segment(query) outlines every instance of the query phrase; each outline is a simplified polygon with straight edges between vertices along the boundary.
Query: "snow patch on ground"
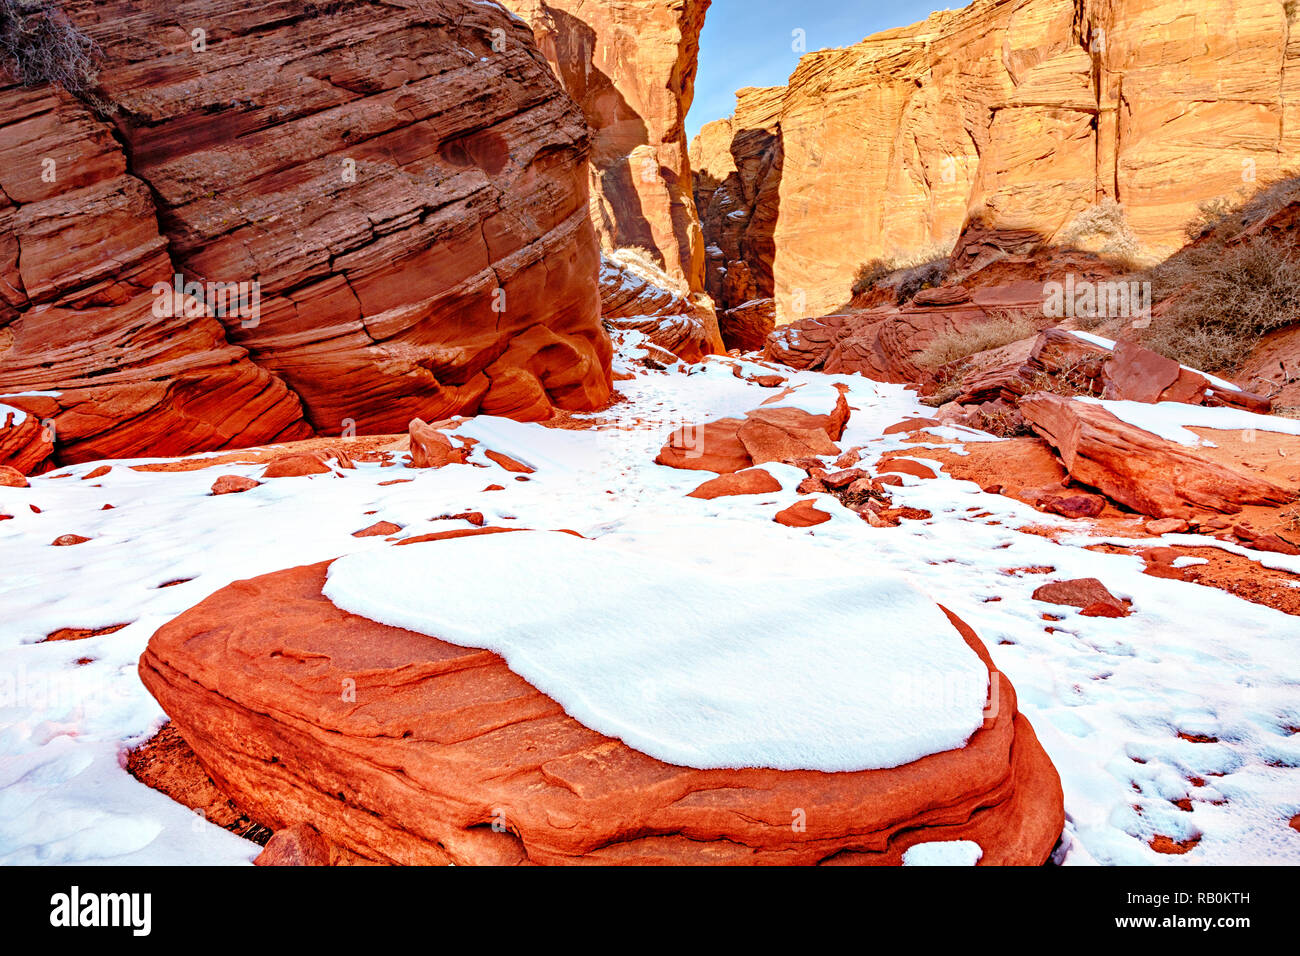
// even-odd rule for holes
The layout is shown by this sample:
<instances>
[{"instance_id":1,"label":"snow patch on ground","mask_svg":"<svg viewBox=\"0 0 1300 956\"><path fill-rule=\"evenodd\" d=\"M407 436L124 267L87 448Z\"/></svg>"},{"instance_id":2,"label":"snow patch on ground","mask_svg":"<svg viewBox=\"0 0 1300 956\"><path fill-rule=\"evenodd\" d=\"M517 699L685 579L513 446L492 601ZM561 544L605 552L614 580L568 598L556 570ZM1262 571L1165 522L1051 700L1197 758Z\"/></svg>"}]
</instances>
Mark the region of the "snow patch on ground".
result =
<instances>
[{"instance_id":1,"label":"snow patch on ground","mask_svg":"<svg viewBox=\"0 0 1300 956\"><path fill-rule=\"evenodd\" d=\"M626 401L592 417L592 429L570 432L485 417L466 422L459 431L538 469L524 482L485 459L476 445L473 465L421 471L362 462L339 475L275 479L242 494L211 497L207 490L221 473L261 477L262 465L228 465L192 472L135 472L121 463L93 482L77 480L101 462L84 463L31 479L31 488L1 488L0 572L0 863L246 863L258 849L135 781L121 767L122 752L147 738L165 718L137 678L137 658L155 629L234 580L344 555L397 553L383 537L353 538L351 533L383 520L404 526L398 538L470 525L437 516L479 510L492 526L577 530L597 547L678 561L713 555L701 574L741 586L755 573L754 600L778 575L797 575L806 555L820 552L830 581L881 566L970 623L1016 690L1020 704L1062 777L1067 813L1065 863L1164 864L1300 863L1300 834L1287 825L1300 808L1300 672L1296 618L1205 586L1144 575L1140 557L1087 550L1102 540L1068 532L1069 524L944 474L891 489L896 504L931 510L933 518L875 529L829 495L797 495L794 469L770 466L784 488L771 494L702 500L684 496L712 474L656 466L652 459L675 427L744 414L775 394L733 374L770 374L772 366L721 358L652 373L635 360L639 334L625 334L614 367L636 377L617 384ZM846 385L854 411L840 447L862 446L867 469L891 451L925 459L925 447L882 431L901 419L933 413L901 386L781 368L788 381L830 396L834 383ZM1128 619L1093 618L1031 598L1043 582L1094 576L1134 605ZM774 525L775 512L806 496L833 519L810 530ZM1300 561L1187 534L1164 542L1218 547L1300 575ZM97 628L124 623L123 630L78 641L38 642L59 627ZM1185 855L1160 855L1147 845L1155 835L1200 842ZM954 452L986 435L943 429L934 444ZM597 565L584 576L594 601L613 578ZM663 592L655 612L668 620L684 611L677 594ZM525 573L522 561L500 566L503 595ZM1015 530L1024 525L1062 529L1059 542ZM67 532L93 538L72 548L49 545ZM872 636L870 620L837 637ZM805 613L832 614L807 600Z\"/></svg>"},{"instance_id":2,"label":"snow patch on ground","mask_svg":"<svg viewBox=\"0 0 1300 956\"><path fill-rule=\"evenodd\" d=\"M902 858L904 866L975 866L982 857L983 851L979 844L972 841L943 841L917 844L905 851Z\"/></svg>"}]
</instances>

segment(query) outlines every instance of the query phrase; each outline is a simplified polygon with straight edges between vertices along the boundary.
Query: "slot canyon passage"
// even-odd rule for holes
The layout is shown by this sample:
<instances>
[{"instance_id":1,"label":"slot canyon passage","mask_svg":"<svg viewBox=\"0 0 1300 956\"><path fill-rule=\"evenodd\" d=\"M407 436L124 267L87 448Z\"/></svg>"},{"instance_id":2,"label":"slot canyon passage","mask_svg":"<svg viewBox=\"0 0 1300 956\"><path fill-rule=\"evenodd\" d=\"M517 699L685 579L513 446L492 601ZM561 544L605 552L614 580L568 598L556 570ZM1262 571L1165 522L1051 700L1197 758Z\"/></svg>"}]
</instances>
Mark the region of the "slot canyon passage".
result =
<instances>
[{"instance_id":1,"label":"slot canyon passage","mask_svg":"<svg viewBox=\"0 0 1300 956\"><path fill-rule=\"evenodd\" d=\"M1300 8L1276 0L978 0L853 40L799 53L786 83L737 89L728 117L694 113L712 23L735 24L745 5L725 0L280 0L252 7L227 0L0 0L0 862L15 864L576 864L1196 865L1300 863Z\"/></svg>"}]
</instances>

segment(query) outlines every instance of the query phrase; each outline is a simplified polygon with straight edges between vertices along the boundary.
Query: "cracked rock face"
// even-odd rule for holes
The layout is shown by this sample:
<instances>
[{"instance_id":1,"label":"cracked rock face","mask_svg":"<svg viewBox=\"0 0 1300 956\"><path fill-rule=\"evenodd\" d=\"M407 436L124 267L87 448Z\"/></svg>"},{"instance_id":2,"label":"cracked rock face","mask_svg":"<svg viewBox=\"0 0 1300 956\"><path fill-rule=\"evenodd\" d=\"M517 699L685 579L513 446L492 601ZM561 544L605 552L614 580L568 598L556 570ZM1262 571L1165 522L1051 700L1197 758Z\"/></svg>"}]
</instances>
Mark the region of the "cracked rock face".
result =
<instances>
[{"instance_id":1,"label":"cracked rock face","mask_svg":"<svg viewBox=\"0 0 1300 956\"><path fill-rule=\"evenodd\" d=\"M970 217L1000 229L1024 229L1049 240L1067 239L1085 248L1165 256L1184 244L1183 228L1205 200L1236 197L1284 171L1300 150L1300 25L1277 0L1208 0L1191 8L1182 0L978 0L961 10L936 13L922 23L873 36L848 48L807 53L773 107L771 90L741 90L731 125L733 163L717 162L719 127L698 144L696 169L721 182L715 195L698 198L708 247L719 251L710 262L710 282L722 285L717 270L744 261L762 293L777 298L777 324L833 311L848 300L856 267L873 258L947 252Z\"/></svg>"},{"instance_id":2,"label":"cracked rock face","mask_svg":"<svg viewBox=\"0 0 1300 956\"><path fill-rule=\"evenodd\" d=\"M974 840L983 847L982 864L1042 864L1050 854L1065 821L1059 780L1026 719L1017 713L1014 689L995 669L974 632L949 614L955 627L990 670L996 701L966 746L885 770L839 773L753 769L703 771L662 763L578 723L489 651L463 647L347 614L321 595L328 564L317 564L234 583L157 631L140 662L140 675L222 791L253 817L278 829L306 823L336 845L368 860L414 864L619 863L643 864L774 863L897 864L910 845L936 840ZM341 693L350 679L355 693Z\"/></svg>"},{"instance_id":3,"label":"cracked rock face","mask_svg":"<svg viewBox=\"0 0 1300 956\"><path fill-rule=\"evenodd\" d=\"M597 406L608 398L610 349L599 319L597 239L587 214L587 125L532 44L531 31L498 7L461 0L331 5L280 3L254 9L225 0L190 5L65 2L70 19L104 49L97 95L109 105L104 119L52 88L0 88L0 273L1 391L58 391L60 395L9 401L56 424L59 458L70 461L135 454L169 455L334 433L403 431L410 420L481 411L530 419ZM257 316L200 308L194 316L158 317L153 286L178 274L197 283L259 282ZM58 164L54 182L41 180L44 157Z\"/></svg>"}]
</instances>

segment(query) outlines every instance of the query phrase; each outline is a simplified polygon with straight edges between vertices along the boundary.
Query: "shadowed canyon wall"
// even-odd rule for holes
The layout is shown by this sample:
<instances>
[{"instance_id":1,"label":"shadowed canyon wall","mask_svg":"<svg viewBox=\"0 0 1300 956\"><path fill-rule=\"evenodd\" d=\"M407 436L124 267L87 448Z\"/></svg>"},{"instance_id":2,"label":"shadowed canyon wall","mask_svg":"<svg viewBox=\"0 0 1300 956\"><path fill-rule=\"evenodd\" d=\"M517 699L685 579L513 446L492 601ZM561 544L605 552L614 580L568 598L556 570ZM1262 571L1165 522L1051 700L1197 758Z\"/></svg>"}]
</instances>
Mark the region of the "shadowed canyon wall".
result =
<instances>
[{"instance_id":1,"label":"shadowed canyon wall","mask_svg":"<svg viewBox=\"0 0 1300 956\"><path fill-rule=\"evenodd\" d=\"M711 0L504 0L505 6L522 16L533 28L537 44L568 91L580 105L593 131L591 156L592 214L605 249L641 246L657 256L664 271L694 294L704 289L704 241L694 201L684 122L693 98L700 32Z\"/></svg>"},{"instance_id":2,"label":"shadowed canyon wall","mask_svg":"<svg viewBox=\"0 0 1300 956\"><path fill-rule=\"evenodd\" d=\"M0 89L0 397L54 425L60 461L140 454L165 455L323 434L404 431L409 420L480 411L528 419L597 406L608 398L610 345L599 319L599 244L588 213L586 165L590 137L582 113L560 87L525 25L497 6L461 0L331 4L275 1L250 8L229 0L175 3L79 0L63 4L71 21L103 50L91 100L48 85ZM218 308L210 287L197 299L177 296L177 315L164 314L156 288L179 276L193 283L258 283L257 317Z\"/></svg>"},{"instance_id":3,"label":"shadowed canyon wall","mask_svg":"<svg viewBox=\"0 0 1300 956\"><path fill-rule=\"evenodd\" d=\"M735 183L718 150L728 130L709 126L696 142L696 168L704 185L724 170L720 190L701 198L707 241L732 278L726 259L737 253L758 291L775 296L778 323L830 311L847 301L856 267L868 259L946 252L967 222L1035 231L1047 239L1133 256L1163 257L1184 243L1183 228L1203 201L1242 194L1300 163L1300 29L1294 4L1268 0L978 0L969 7L875 36L851 47L806 54L786 86L773 91L742 90L730 126ZM758 129L769 139L765 151L780 167L742 162ZM759 124L742 118L766 102L772 116ZM710 289L722 287L711 260Z\"/></svg>"}]
</instances>

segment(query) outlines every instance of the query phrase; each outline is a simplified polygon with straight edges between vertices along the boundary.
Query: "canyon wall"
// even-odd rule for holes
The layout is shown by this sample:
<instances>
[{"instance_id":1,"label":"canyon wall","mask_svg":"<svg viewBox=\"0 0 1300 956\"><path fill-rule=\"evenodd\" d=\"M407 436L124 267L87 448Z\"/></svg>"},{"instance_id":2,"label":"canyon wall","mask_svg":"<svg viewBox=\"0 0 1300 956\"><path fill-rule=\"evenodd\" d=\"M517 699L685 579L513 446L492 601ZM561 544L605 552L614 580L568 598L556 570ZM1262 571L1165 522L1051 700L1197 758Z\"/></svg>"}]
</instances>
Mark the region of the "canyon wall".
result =
<instances>
[{"instance_id":1,"label":"canyon wall","mask_svg":"<svg viewBox=\"0 0 1300 956\"><path fill-rule=\"evenodd\" d=\"M327 4L281 0L251 7L226 0L186 3L74 0L63 5L71 22L103 50L95 84L79 98L50 86L0 86L0 401L52 422L60 461L141 454L170 455L324 434L404 431L411 418L481 412L531 419L596 407L610 395L610 344L599 320L599 244L588 213L586 166L590 137L582 113L562 90L525 25L497 6L461 0ZM258 283L257 315L232 310L210 283ZM158 291L176 276L197 286L167 307Z\"/></svg>"},{"instance_id":2,"label":"canyon wall","mask_svg":"<svg viewBox=\"0 0 1300 956\"><path fill-rule=\"evenodd\" d=\"M694 201L684 122L692 101L700 34L710 0L502 0L532 26L538 46L565 87L581 107L592 130L591 168L592 214L605 251L629 247L645 248L659 259L658 265L692 294L704 289L704 241Z\"/></svg>"},{"instance_id":3,"label":"canyon wall","mask_svg":"<svg viewBox=\"0 0 1300 956\"><path fill-rule=\"evenodd\" d=\"M743 90L730 125L738 183L721 185L735 218L704 213L707 242L725 257L737 251L750 276L770 275L779 323L834 310L848 299L855 271L865 260L945 254L967 223L1033 231L1050 240L1129 257L1164 257L1184 243L1183 229L1204 201L1252 193L1258 184L1300 166L1300 21L1294 5L1277 0L979 0L962 10L937 13L922 23L873 36L853 46L804 55L768 120L744 121L771 92ZM770 140L765 151L780 158L779 174L741 164L759 130ZM749 251L728 242L740 220Z\"/></svg>"}]
</instances>

